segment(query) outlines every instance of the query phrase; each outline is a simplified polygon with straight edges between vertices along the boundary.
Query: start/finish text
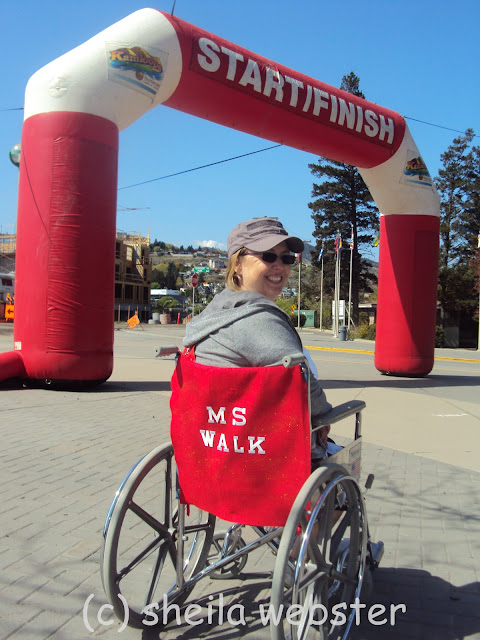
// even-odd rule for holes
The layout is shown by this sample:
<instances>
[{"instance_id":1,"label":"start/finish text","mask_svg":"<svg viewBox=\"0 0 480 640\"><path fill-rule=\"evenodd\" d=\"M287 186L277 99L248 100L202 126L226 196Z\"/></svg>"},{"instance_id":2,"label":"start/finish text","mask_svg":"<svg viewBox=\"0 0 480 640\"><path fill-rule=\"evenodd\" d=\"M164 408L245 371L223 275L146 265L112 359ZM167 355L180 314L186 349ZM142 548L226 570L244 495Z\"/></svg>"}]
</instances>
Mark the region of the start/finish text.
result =
<instances>
[{"instance_id":1,"label":"start/finish text","mask_svg":"<svg viewBox=\"0 0 480 640\"><path fill-rule=\"evenodd\" d=\"M219 44L210 38L201 36L195 38L191 69L240 90L309 118L318 119L324 124L336 127L340 127L385 146L393 146L395 135L395 124L392 118L368 103L368 109L357 101L349 101L344 92L338 91L338 95L319 84L315 86L314 81L306 82L306 76L295 76L292 72L287 73L266 64L263 60L254 58L223 44Z\"/></svg>"}]
</instances>

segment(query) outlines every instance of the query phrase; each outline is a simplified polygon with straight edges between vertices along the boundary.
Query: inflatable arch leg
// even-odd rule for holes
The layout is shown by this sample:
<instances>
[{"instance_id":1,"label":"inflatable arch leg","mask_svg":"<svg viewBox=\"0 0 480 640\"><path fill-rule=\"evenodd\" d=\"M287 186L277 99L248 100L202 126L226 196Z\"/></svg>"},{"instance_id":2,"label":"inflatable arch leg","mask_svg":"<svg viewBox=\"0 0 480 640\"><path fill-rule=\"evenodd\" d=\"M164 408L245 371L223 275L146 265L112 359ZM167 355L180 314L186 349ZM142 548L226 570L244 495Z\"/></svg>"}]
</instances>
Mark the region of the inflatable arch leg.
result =
<instances>
[{"instance_id":1,"label":"inflatable arch leg","mask_svg":"<svg viewBox=\"0 0 480 640\"><path fill-rule=\"evenodd\" d=\"M14 327L15 346L22 359L26 377L39 380L101 382L110 376L113 365L114 276L115 254L118 130L110 121L89 114L55 112L35 115L26 121L22 135L16 265L16 315Z\"/></svg>"},{"instance_id":2,"label":"inflatable arch leg","mask_svg":"<svg viewBox=\"0 0 480 640\"><path fill-rule=\"evenodd\" d=\"M439 217L423 216L382 215L380 219L380 248L375 355L375 366L380 372L409 376L423 376L429 373L433 367L434 361L437 291Z\"/></svg>"}]
</instances>

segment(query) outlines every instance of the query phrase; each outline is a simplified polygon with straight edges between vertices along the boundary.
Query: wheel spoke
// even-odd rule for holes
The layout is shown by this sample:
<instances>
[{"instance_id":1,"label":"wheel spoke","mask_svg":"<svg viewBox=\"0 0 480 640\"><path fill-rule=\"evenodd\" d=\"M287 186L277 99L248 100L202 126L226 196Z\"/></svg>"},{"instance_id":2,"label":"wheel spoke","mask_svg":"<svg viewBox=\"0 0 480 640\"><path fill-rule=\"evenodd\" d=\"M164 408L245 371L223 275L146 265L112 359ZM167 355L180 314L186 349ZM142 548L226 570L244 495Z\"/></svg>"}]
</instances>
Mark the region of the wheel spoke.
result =
<instances>
[{"instance_id":1,"label":"wheel spoke","mask_svg":"<svg viewBox=\"0 0 480 640\"><path fill-rule=\"evenodd\" d=\"M334 492L330 491L327 494L323 504L320 510L318 521L319 523L317 539L319 542L323 541L322 552L323 556L326 560L328 557L331 561L331 555L329 555L329 551L331 536L333 525L333 515L335 499Z\"/></svg>"},{"instance_id":2,"label":"wheel spoke","mask_svg":"<svg viewBox=\"0 0 480 640\"><path fill-rule=\"evenodd\" d=\"M127 565L117 574L120 581L127 575L152 553L156 548L165 543L165 540L158 538L154 540L141 552Z\"/></svg>"},{"instance_id":3,"label":"wheel spoke","mask_svg":"<svg viewBox=\"0 0 480 640\"><path fill-rule=\"evenodd\" d=\"M160 535L168 535L168 527L161 523L144 509L137 504L132 500L129 505L129 509Z\"/></svg>"},{"instance_id":4,"label":"wheel spoke","mask_svg":"<svg viewBox=\"0 0 480 640\"><path fill-rule=\"evenodd\" d=\"M163 544L158 550L157 558L155 563L152 569L152 574L150 583L149 587L144 604L145 607L152 603L152 599L158 584L159 577L163 567L167 553L168 548L166 544Z\"/></svg>"},{"instance_id":5,"label":"wheel spoke","mask_svg":"<svg viewBox=\"0 0 480 640\"><path fill-rule=\"evenodd\" d=\"M344 511L340 512L343 513L337 523L337 526L333 535L332 536L331 541L332 557L334 557L342 540L345 536L346 531L351 524L352 514L352 510L350 507L346 512Z\"/></svg>"}]
</instances>

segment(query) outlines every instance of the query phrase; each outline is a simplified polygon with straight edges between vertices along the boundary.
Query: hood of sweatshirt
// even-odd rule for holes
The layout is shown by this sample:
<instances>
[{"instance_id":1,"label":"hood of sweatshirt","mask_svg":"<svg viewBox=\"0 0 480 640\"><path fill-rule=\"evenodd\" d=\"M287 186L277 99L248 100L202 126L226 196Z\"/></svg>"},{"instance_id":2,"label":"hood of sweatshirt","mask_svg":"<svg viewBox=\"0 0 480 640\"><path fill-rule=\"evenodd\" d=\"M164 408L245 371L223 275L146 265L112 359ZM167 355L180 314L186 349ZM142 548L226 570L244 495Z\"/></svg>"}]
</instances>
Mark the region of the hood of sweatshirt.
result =
<instances>
[{"instance_id":1,"label":"hood of sweatshirt","mask_svg":"<svg viewBox=\"0 0 480 640\"><path fill-rule=\"evenodd\" d=\"M261 294L251 291L234 291L226 287L222 292L216 295L206 308L187 325L185 338L182 343L187 347L191 347L221 328L229 325L244 317L262 312L266 310L279 316L285 322L289 322L288 315L273 302Z\"/></svg>"}]
</instances>

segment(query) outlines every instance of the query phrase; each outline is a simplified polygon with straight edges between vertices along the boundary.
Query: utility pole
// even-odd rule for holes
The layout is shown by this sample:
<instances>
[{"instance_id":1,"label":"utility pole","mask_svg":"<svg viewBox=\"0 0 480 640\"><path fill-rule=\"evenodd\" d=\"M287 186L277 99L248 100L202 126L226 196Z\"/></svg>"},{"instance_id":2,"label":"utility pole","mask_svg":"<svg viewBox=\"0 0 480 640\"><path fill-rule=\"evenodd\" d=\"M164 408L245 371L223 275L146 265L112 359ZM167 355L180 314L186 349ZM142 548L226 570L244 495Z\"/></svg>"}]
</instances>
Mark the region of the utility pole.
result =
<instances>
[{"instance_id":1,"label":"utility pole","mask_svg":"<svg viewBox=\"0 0 480 640\"><path fill-rule=\"evenodd\" d=\"M298 294L297 315L297 327L299 330L300 326L300 306L301 284L301 271L302 259L302 255L300 252L298 255L298 264L299 268L298 275Z\"/></svg>"}]
</instances>

